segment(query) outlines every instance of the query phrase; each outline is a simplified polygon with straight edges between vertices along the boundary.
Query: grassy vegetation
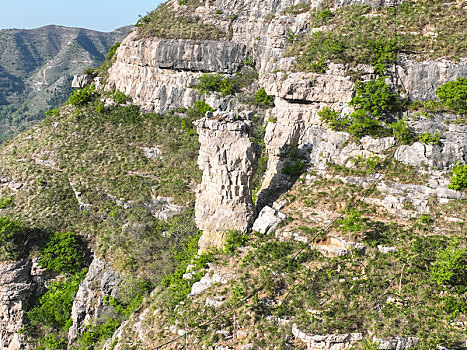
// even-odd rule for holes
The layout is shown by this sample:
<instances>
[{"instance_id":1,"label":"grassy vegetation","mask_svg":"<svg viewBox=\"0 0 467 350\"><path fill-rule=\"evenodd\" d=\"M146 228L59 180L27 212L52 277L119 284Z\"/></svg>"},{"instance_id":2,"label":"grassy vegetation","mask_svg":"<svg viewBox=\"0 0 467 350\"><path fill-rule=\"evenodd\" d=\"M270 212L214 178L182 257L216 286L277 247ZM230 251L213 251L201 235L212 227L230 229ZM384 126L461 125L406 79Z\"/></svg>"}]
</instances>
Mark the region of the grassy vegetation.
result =
<instances>
[{"instance_id":1,"label":"grassy vegetation","mask_svg":"<svg viewBox=\"0 0 467 350\"><path fill-rule=\"evenodd\" d=\"M203 23L202 19L191 15L192 5L196 5L196 1L184 2L181 12L176 13L169 3L162 4L154 11L139 20L137 24L139 37L141 38L148 37L157 37L167 39L182 39L205 40L219 40L225 37L227 34L213 25Z\"/></svg>"},{"instance_id":2,"label":"grassy vegetation","mask_svg":"<svg viewBox=\"0 0 467 350\"><path fill-rule=\"evenodd\" d=\"M172 269L166 249L179 243L181 238L194 227L191 206L194 199L194 189L201 176L196 163L199 146L196 131L191 121L199 117L200 113L169 115L149 114L144 116L136 106L113 105L99 110L99 95L94 91L87 103L63 107L59 113L51 113L39 126L4 145L0 151L0 173L12 180L24 183L24 187L14 195L14 202L2 209L2 216L9 216L12 221L21 219L30 238L28 250L40 247L33 240L42 240L53 232L73 232L79 236L87 236L98 253L110 259L118 269L137 274L152 281L159 280L161 276ZM166 223L154 217L151 204L159 196L172 196L176 204L186 208L180 215ZM143 223L147 228L142 232L122 232L122 225L128 222ZM147 159L142 148L156 146L162 151L162 157L157 159ZM80 192L80 200L91 205L82 210L77 202L74 191ZM9 198L14 193L7 187L2 194L2 198ZM206 108L198 105L193 110ZM171 236L162 236L168 231Z\"/></svg>"},{"instance_id":3,"label":"grassy vegetation","mask_svg":"<svg viewBox=\"0 0 467 350\"><path fill-rule=\"evenodd\" d=\"M291 56L297 56L297 69L319 71L326 60L358 64L359 63L386 65L394 62L398 53L416 54L419 59L444 57L455 60L466 55L467 50L465 33L462 22L467 15L465 7L456 5L456 1L430 0L428 1L408 1L393 7L372 9L368 6L360 5L344 6L332 12L328 9L312 11L310 21L314 26L328 25L320 32L316 32L296 41L289 48L287 54Z\"/></svg>"},{"instance_id":4,"label":"grassy vegetation","mask_svg":"<svg viewBox=\"0 0 467 350\"><path fill-rule=\"evenodd\" d=\"M300 329L312 334L335 334L368 331L374 336L384 338L402 335L420 337L420 349L432 349L441 344L453 347L463 345L464 333L455 323L466 320L466 310L464 305L466 276L465 242L452 244L456 237L433 234L431 220L421 219L412 225L401 225L395 222L379 221L367 215L372 211L366 208L347 213L334 229L353 234L354 239L367 243L366 255L356 251L344 257L328 258L314 250L292 241L278 242L273 234L253 236L247 241L247 250L233 256L229 248L226 255L217 255L215 265L229 267L237 274L230 285L214 284L204 295L189 299L177 307L177 316L170 321L183 330L185 323L191 327L225 313L225 317L217 317L215 321L190 335L190 343L210 345L223 344L227 339L216 331L233 329L233 312L228 312L228 307L235 306L236 328L246 330L248 336L242 343L252 343L255 348L268 348L272 346L299 345L286 340L292 323L296 323ZM160 327L168 321L169 311L163 311L148 321L152 328L160 330L152 333L155 338L161 340L172 336ZM221 295L227 303L216 309L205 306L205 299ZM376 247L380 244L397 247L397 251L389 254L381 254ZM309 223L302 232L309 232L309 237L315 237L320 228ZM168 300L161 295L152 303L159 310ZM275 320L277 316L285 322L278 326ZM323 183L316 185L316 190L323 190ZM243 299L251 293L255 293L247 302ZM303 190L307 191L307 186L299 185ZM290 228L296 227L292 220ZM238 339L233 344L242 344ZM344 195L349 188L343 188ZM336 200L330 197L327 202Z\"/></svg>"}]
</instances>

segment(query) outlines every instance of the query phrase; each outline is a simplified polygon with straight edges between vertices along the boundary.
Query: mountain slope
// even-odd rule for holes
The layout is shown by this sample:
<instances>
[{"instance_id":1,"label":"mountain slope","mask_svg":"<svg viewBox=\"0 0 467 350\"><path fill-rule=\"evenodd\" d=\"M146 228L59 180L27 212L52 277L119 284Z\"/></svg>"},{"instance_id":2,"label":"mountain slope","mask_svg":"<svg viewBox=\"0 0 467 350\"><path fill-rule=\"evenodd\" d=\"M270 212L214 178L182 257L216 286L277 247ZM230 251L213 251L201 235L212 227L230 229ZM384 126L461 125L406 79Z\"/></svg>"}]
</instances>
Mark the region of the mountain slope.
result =
<instances>
[{"instance_id":1,"label":"mountain slope","mask_svg":"<svg viewBox=\"0 0 467 350\"><path fill-rule=\"evenodd\" d=\"M29 344L36 349L203 349L216 350L289 349L432 350L442 346L463 350L467 324L467 239L467 129L465 97L467 62L464 56L453 62L447 58L462 52L464 29L454 24L467 13L460 0L400 1L396 7L390 0L171 0L146 16L98 72L107 78L76 91L65 106L51 112L43 122L0 146L0 222L9 234L0 236L0 329L0 346L16 350ZM407 29L394 36L395 23ZM166 113L140 113L140 109Z\"/></svg>"},{"instance_id":2,"label":"mountain slope","mask_svg":"<svg viewBox=\"0 0 467 350\"><path fill-rule=\"evenodd\" d=\"M24 30L16 29L0 30L0 140L6 140L18 130L33 124L42 118L44 111L62 104L71 92L70 83L73 75L80 74L87 67L96 67L103 61L108 50L115 42L120 41L128 34L130 27L121 28L109 33L98 32L90 30L50 25L36 29Z\"/></svg>"}]
</instances>

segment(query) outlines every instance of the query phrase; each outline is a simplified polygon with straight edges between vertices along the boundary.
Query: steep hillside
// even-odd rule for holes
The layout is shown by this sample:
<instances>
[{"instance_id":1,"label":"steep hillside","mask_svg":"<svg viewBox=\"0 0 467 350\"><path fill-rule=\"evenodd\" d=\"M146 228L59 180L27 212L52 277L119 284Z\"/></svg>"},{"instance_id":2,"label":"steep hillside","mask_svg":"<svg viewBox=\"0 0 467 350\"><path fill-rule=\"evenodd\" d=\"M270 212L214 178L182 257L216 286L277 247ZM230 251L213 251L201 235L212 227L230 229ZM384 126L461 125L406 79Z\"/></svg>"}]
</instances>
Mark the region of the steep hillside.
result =
<instances>
[{"instance_id":1,"label":"steep hillside","mask_svg":"<svg viewBox=\"0 0 467 350\"><path fill-rule=\"evenodd\" d=\"M93 75L81 77L90 84L75 92L63 107L50 112L45 120L3 145L0 151L0 237L2 257L0 280L0 345L6 349L182 349L425 349L464 349L467 329L467 124L466 4L462 1L417 1L351 0L347 1L269 0L170 0L146 16Z\"/></svg>"},{"instance_id":2,"label":"steep hillside","mask_svg":"<svg viewBox=\"0 0 467 350\"><path fill-rule=\"evenodd\" d=\"M108 50L115 42L120 41L128 34L130 27L122 28L110 33L104 33L90 30L57 26L46 26L41 28L28 30L14 29L0 30L0 140L6 140L17 132L43 118L43 113L50 108L54 108L64 103L71 92L70 83L73 75L82 73L85 68L99 66L104 60Z\"/></svg>"}]
</instances>

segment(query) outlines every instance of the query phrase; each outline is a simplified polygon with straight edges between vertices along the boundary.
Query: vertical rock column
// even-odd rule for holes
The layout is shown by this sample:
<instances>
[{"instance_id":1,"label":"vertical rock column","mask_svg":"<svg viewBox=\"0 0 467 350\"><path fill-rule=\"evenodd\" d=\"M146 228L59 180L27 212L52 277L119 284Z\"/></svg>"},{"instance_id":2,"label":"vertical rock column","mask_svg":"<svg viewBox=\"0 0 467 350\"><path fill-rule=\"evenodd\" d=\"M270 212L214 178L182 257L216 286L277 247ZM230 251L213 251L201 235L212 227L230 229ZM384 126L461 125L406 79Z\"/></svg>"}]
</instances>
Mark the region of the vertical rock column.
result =
<instances>
[{"instance_id":1,"label":"vertical rock column","mask_svg":"<svg viewBox=\"0 0 467 350\"><path fill-rule=\"evenodd\" d=\"M24 326L23 322L29 299L33 292L34 286L31 275L31 263L29 260L0 263L0 349L11 350L24 349L23 336L17 331Z\"/></svg>"},{"instance_id":2,"label":"vertical rock column","mask_svg":"<svg viewBox=\"0 0 467 350\"><path fill-rule=\"evenodd\" d=\"M202 182L198 189L195 211L196 223L203 233L199 243L200 251L205 251L210 247L221 247L224 242L225 231L233 229L246 232L251 226L254 219L255 211L252 199L251 186L253 176L256 170L259 152L258 146L251 142L248 137L252 124L251 119L253 114L249 112L242 112L238 115L231 113L214 113L208 112L205 117L195 122L198 132L201 146L197 165L203 170Z\"/></svg>"}]
</instances>

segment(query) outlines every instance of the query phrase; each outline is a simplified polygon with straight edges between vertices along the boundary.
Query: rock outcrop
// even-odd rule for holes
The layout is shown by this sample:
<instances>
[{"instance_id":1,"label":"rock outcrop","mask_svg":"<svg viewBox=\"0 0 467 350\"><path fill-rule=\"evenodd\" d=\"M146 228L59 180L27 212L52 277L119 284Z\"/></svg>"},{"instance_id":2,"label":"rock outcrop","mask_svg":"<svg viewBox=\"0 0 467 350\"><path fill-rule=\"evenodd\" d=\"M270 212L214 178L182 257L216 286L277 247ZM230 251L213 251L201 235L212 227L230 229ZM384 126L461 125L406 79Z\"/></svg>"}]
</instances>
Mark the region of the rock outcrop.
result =
<instances>
[{"instance_id":1,"label":"rock outcrop","mask_svg":"<svg viewBox=\"0 0 467 350\"><path fill-rule=\"evenodd\" d=\"M347 349L351 348L354 344L363 340L363 333L334 334L318 335L309 334L302 332L295 323L292 328L292 332L295 337L306 344L308 350L316 350L320 349L325 350L340 350Z\"/></svg>"},{"instance_id":2,"label":"rock outcrop","mask_svg":"<svg viewBox=\"0 0 467 350\"><path fill-rule=\"evenodd\" d=\"M23 323L26 311L29 303L29 299L33 293L35 288L34 282L31 275L31 270L32 264L30 260L24 260L13 262L5 262L0 264L0 349L5 350L24 349L23 337L18 331L23 327Z\"/></svg>"},{"instance_id":3,"label":"rock outcrop","mask_svg":"<svg viewBox=\"0 0 467 350\"><path fill-rule=\"evenodd\" d=\"M112 315L113 308L106 299L118 297L121 288L122 280L119 274L112 268L110 264L95 257L89 267L87 275L80 285L73 304L71 317L72 319L72 325L69 330L68 335L68 339L70 344L74 342L81 332L82 333L87 325L91 324L96 325L105 316Z\"/></svg>"},{"instance_id":4,"label":"rock outcrop","mask_svg":"<svg viewBox=\"0 0 467 350\"><path fill-rule=\"evenodd\" d=\"M203 171L202 183L198 188L196 204L196 223L203 233L198 246L203 251L212 246L221 247L226 230L235 229L241 231L246 231L250 228L254 218L255 212L252 200L251 185L252 179L257 167L257 161L260 150L248 137L251 126L252 113L242 111L238 116L234 113L215 113L207 112L206 117L195 122L198 132L201 145L198 161L198 165Z\"/></svg>"}]
</instances>

